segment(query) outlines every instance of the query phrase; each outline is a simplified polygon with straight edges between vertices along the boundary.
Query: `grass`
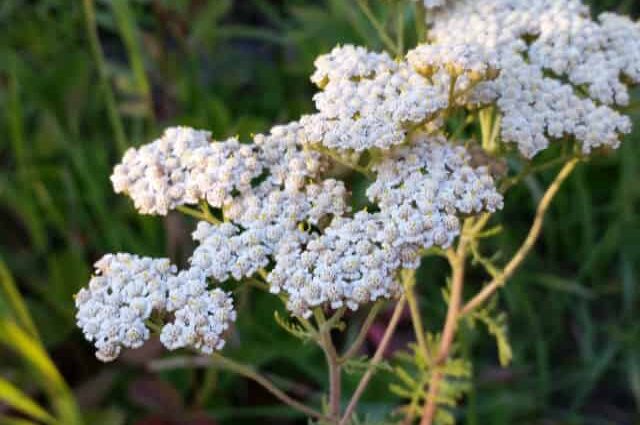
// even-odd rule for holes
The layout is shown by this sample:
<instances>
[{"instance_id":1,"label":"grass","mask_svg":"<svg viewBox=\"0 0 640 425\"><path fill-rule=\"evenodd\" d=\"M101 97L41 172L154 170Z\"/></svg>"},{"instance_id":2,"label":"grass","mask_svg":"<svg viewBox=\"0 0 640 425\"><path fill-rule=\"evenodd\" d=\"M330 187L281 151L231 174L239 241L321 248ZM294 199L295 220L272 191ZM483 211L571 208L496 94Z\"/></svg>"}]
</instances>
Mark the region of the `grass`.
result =
<instances>
[{"instance_id":1,"label":"grass","mask_svg":"<svg viewBox=\"0 0 640 425\"><path fill-rule=\"evenodd\" d=\"M90 423L131 423L157 411L162 403L148 404L136 397L136 382L144 371L134 356L107 368L94 361L91 350L74 327L72 295L88 280L91 262L106 252L127 251L150 255L167 255L182 262L191 248L182 236L192 223L173 216L165 220L137 216L127 199L112 194L108 177L123 149L149 141L168 125L178 123L211 129L220 138L240 133L242 138L310 110L312 88L307 79L315 56L339 42L369 43L381 49L375 29L357 9L340 0L309 1L227 0L203 2L150 0L69 2L62 0L4 0L0 7L0 221L3 230L0 254L9 267L2 277L14 276L20 295L3 295L1 300L26 300L7 320L10 331L27 333L38 345L32 351L41 355L60 388L90 389L92 398L80 393L79 402ZM640 259L640 150L637 130L618 151L594 158L572 177L554 204L535 252L501 295L500 307L508 313L515 362L507 369L499 368L495 348L480 329L465 330L465 350L472 350L475 362L473 391L458 414L464 424L552 423L587 424L628 424L640 421L640 340L638 278ZM296 391L308 391L323 382L324 374L317 352L297 342L273 324L274 299L240 293L239 341L231 341L231 356L289 378L279 383ZM278 423L303 423L246 381L227 375L174 370L159 377L168 387L141 394L146 397L181 400L180 419L204 410L221 423L254 423L257 418L277 418ZM5 346L0 353L0 376L10 379L23 404L13 408L40 419L60 413L53 398L31 398L51 390L32 385L29 373L38 367L25 367L21 349ZM537 188L547 183L553 171L510 193L503 216L507 224L498 241L503 252L512 252L528 227ZM443 264L436 258L421 273L423 303L439 298ZM380 378L366 395L364 404L374 416L388 408L387 382ZM595 1L595 9L639 13L635 1ZM444 316L440 304L427 307L426 326L437 330ZM203 381L209 382L203 394L199 389ZM407 21L406 34L416 33Z\"/></svg>"}]
</instances>

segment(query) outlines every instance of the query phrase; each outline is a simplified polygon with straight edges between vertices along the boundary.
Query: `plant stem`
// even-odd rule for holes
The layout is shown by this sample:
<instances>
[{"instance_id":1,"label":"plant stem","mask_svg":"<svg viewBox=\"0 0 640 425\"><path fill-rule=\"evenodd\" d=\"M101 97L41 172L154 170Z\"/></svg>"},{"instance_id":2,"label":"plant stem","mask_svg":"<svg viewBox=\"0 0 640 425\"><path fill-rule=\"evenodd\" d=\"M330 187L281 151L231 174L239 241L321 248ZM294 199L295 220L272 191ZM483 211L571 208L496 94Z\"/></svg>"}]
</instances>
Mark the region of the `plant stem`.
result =
<instances>
[{"instance_id":1,"label":"plant stem","mask_svg":"<svg viewBox=\"0 0 640 425\"><path fill-rule=\"evenodd\" d=\"M207 205L206 207L201 204L201 209L200 211L190 207L182 205L177 207L176 210L186 215L196 218L200 220L206 221L212 224L220 224L220 220L213 216L209 210Z\"/></svg>"},{"instance_id":2,"label":"plant stem","mask_svg":"<svg viewBox=\"0 0 640 425\"><path fill-rule=\"evenodd\" d=\"M467 246L475 231L481 230L486 221L483 217L473 226L469 235L463 230L456 253L451 250L447 253L453 271L451 295L447 315L440 345L432 376L429 383L428 393L420 425L432 425L436 411L439 388L443 375L437 368L447 360L455 334L458 320L482 304L491 296L508 280L522 263L531 250L540 235L545 215L553 199L564 182L579 163L579 158L574 158L565 164L546 191L537 208L534 221L526 238L516 253L502 271L494 277L490 283L467 303L461 308L461 304Z\"/></svg>"},{"instance_id":3,"label":"plant stem","mask_svg":"<svg viewBox=\"0 0 640 425\"><path fill-rule=\"evenodd\" d=\"M292 408L310 417L321 420L329 420L326 416L296 400L289 396L277 387L271 381L249 366L235 361L224 356L218 353L214 353L209 357L204 356L192 357L178 357L162 360L153 361L150 365L151 369L157 371L191 367L206 367L215 366L223 368L238 374L259 384L278 399Z\"/></svg>"},{"instance_id":4,"label":"plant stem","mask_svg":"<svg viewBox=\"0 0 640 425\"><path fill-rule=\"evenodd\" d=\"M415 270L409 269L403 269L401 272L401 277L409 308L415 336L419 349L425 354L426 358L429 358L429 352L425 338L425 333L420 311L417 300L415 289L415 285L416 281L415 276Z\"/></svg>"},{"instance_id":5,"label":"plant stem","mask_svg":"<svg viewBox=\"0 0 640 425\"><path fill-rule=\"evenodd\" d=\"M457 250L450 249L447 254L452 270L452 276L451 291L447 313L438 351L437 357L431 366L434 370L428 386L428 392L425 405L422 416L421 425L431 425L437 406L437 401L440 385L443 375L438 369L447 361L456 332L462 298L467 250L468 239L463 236L460 239Z\"/></svg>"},{"instance_id":6,"label":"plant stem","mask_svg":"<svg viewBox=\"0 0 640 425\"><path fill-rule=\"evenodd\" d=\"M568 178L579 162L579 158L573 158L565 164L556 177L543 196L537 208L535 217L532 225L526 238L516 253L505 267L502 272L492 279L490 283L476 295L461 309L460 314L465 315L472 311L487 300L500 287L508 280L522 263L536 242L541 232L546 213L553 199L559 190L563 182Z\"/></svg>"},{"instance_id":7,"label":"plant stem","mask_svg":"<svg viewBox=\"0 0 640 425\"><path fill-rule=\"evenodd\" d=\"M321 330L320 335L319 343L325 354L329 371L329 406L332 423L337 423L340 417L341 411L341 368L336 350L331 337L331 330L332 326L327 326L327 322L321 309L317 308L314 312L318 325L318 329Z\"/></svg>"},{"instance_id":8,"label":"plant stem","mask_svg":"<svg viewBox=\"0 0 640 425\"><path fill-rule=\"evenodd\" d=\"M126 150L129 145L126 139L124 129L117 107L115 96L110 84L103 51L99 40L96 23L95 13L95 9L93 0L83 0L83 5L86 28L92 54L98 71L100 83L104 93L107 111L118 149L121 155Z\"/></svg>"},{"instance_id":9,"label":"plant stem","mask_svg":"<svg viewBox=\"0 0 640 425\"><path fill-rule=\"evenodd\" d=\"M404 24L405 22L404 5L402 2L397 2L395 7L396 21L396 42L397 50L401 56L404 54Z\"/></svg>"},{"instance_id":10,"label":"plant stem","mask_svg":"<svg viewBox=\"0 0 640 425\"><path fill-rule=\"evenodd\" d=\"M359 351L366 339L368 332L373 324L378 313L383 305L383 301L378 301L373 305L364 321L361 326L356 338L347 351L339 358L339 362L342 364L356 355Z\"/></svg>"},{"instance_id":11,"label":"plant stem","mask_svg":"<svg viewBox=\"0 0 640 425\"><path fill-rule=\"evenodd\" d=\"M372 25L377 32L380 39L383 43L387 49L397 55L401 55L396 45L391 38L387 32L383 24L378 20L373 12L370 7L367 0L356 0L360 8Z\"/></svg>"},{"instance_id":12,"label":"plant stem","mask_svg":"<svg viewBox=\"0 0 640 425\"><path fill-rule=\"evenodd\" d=\"M346 425L350 420L359 400L376 370L377 366L381 361L394 333L404 308L407 298L403 295L399 300L396 305L389 323L380 343L365 373L362 377L348 405L342 418L339 422L339 425Z\"/></svg>"}]
</instances>

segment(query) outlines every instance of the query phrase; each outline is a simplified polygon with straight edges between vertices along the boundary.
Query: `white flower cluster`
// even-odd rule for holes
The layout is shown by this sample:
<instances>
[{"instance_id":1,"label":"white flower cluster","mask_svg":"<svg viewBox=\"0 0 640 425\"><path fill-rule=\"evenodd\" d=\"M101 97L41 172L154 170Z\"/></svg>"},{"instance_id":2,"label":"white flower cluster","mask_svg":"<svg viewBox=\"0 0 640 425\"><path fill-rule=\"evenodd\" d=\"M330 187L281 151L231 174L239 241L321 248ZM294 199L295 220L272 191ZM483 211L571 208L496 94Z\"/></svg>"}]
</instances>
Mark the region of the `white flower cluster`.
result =
<instances>
[{"instance_id":1,"label":"white flower cluster","mask_svg":"<svg viewBox=\"0 0 640 425\"><path fill-rule=\"evenodd\" d=\"M334 309L345 305L354 310L360 305L382 297L387 298L396 296L402 291L395 278L395 273L401 265L400 249L394 246L394 235L385 232L386 222L378 215L362 211L355 214L353 218L337 218L320 234L316 234L306 243L283 245L276 256L276 264L267 279L271 286L271 291L277 293L284 291L288 296L288 309L294 314L305 317L309 316L313 307L328 304Z\"/></svg>"},{"instance_id":2,"label":"white flower cluster","mask_svg":"<svg viewBox=\"0 0 640 425\"><path fill-rule=\"evenodd\" d=\"M93 341L97 349L96 358L105 362L116 360L123 348L140 348L151 335L146 323L154 312L174 312L175 320L162 328L161 340L170 350L189 346L207 353L224 345L221 335L235 318L231 296L218 289L208 291L205 276L194 269L177 273L177 269L166 259L156 259L123 253L105 255L95 264L96 270L87 287L80 290L75 297L77 323L87 340Z\"/></svg>"},{"instance_id":3,"label":"white flower cluster","mask_svg":"<svg viewBox=\"0 0 640 425\"><path fill-rule=\"evenodd\" d=\"M336 47L330 54L320 57L316 62L317 69L311 79L323 90L315 95L314 99L318 113L302 117L301 121L310 142L318 142L331 149L361 151L375 147L385 149L403 142L409 130L428 119L448 105L448 91L432 84L412 68L406 61L394 62L387 54L374 53L349 45Z\"/></svg>"},{"instance_id":4,"label":"white flower cluster","mask_svg":"<svg viewBox=\"0 0 640 425\"><path fill-rule=\"evenodd\" d=\"M497 56L492 52L482 48L475 44L463 43L452 45L422 44L411 50L406 54L408 63L417 71L421 74L429 77L442 69L446 70L448 74L454 75L458 78L464 76L473 80L478 80L484 78L493 69L497 67Z\"/></svg>"},{"instance_id":5,"label":"white flower cluster","mask_svg":"<svg viewBox=\"0 0 640 425\"><path fill-rule=\"evenodd\" d=\"M469 163L470 156L464 147L452 145L443 137L419 137L412 146L402 147L394 151L373 169L377 172L377 180L367 189L367 196L380 207L380 213L388 228L388 232L393 233L396 245L415 245L425 249L433 246L448 247L459 234L460 228L458 215L476 214L484 211L493 212L502 208L503 199L496 189L493 180L486 167L473 168Z\"/></svg>"},{"instance_id":6,"label":"white flower cluster","mask_svg":"<svg viewBox=\"0 0 640 425\"><path fill-rule=\"evenodd\" d=\"M226 217L238 225L227 223L214 225L204 222L199 223L193 237L199 244L190 260L192 267L203 271L206 276L222 282L232 277L236 280L251 276L269 264L270 259L282 244L298 243L306 238L308 234L299 228L299 224L317 225L324 217L341 216L349 210L346 200L346 190L343 183L332 179L327 179L318 184L308 184L303 191L267 190L257 190L234 203L226 213ZM269 186L265 184L262 189Z\"/></svg>"},{"instance_id":7,"label":"white flower cluster","mask_svg":"<svg viewBox=\"0 0 640 425\"><path fill-rule=\"evenodd\" d=\"M254 142L259 153L259 158L265 170L268 170L268 180L273 186L281 187L287 190L296 190L302 188L308 180L319 177L327 167L327 158L319 153L305 148L310 142L303 126L298 122L292 122L285 125L278 125L272 128L268 135L259 134L254 137Z\"/></svg>"},{"instance_id":8,"label":"white flower cluster","mask_svg":"<svg viewBox=\"0 0 640 425\"><path fill-rule=\"evenodd\" d=\"M548 146L550 138L556 139L565 136L575 136L586 153L599 146L618 147L620 135L630 132L630 120L613 109L612 105L625 105L628 101L628 89L624 81L640 82L640 26L627 18L611 14L600 15L598 23L590 19L587 7L577 0L460 0L438 11L433 18L434 25L431 34L435 44L444 49L463 44L473 44L497 56L500 75L496 80L483 83L478 89L476 100L479 104L496 101L503 116L501 124L502 137L505 141L516 143L524 156L531 157Z\"/></svg>"},{"instance_id":9,"label":"white flower cluster","mask_svg":"<svg viewBox=\"0 0 640 425\"><path fill-rule=\"evenodd\" d=\"M180 272L169 284L170 288L168 298L167 311L173 312L174 320L163 327L160 336L160 340L168 349L173 350L186 347L192 347L206 354L210 354L215 350L224 348L225 342L222 336L228 329L231 322L236 321L236 313L231 296L218 288L209 291L205 274L196 268L192 268Z\"/></svg>"},{"instance_id":10,"label":"white flower cluster","mask_svg":"<svg viewBox=\"0 0 640 425\"><path fill-rule=\"evenodd\" d=\"M136 149L131 147L125 154L121 163L115 167L111 179L116 193L124 193L131 197L136 208L140 213L164 215L170 210L185 204L194 204L201 200L205 200L214 206L220 207L230 202L234 193L247 191L251 186L251 181L262 173L262 166L253 148L247 145L243 145L233 138L223 142L211 143L209 132L183 127L173 127L166 130L160 139Z\"/></svg>"},{"instance_id":11,"label":"white flower cluster","mask_svg":"<svg viewBox=\"0 0 640 425\"><path fill-rule=\"evenodd\" d=\"M390 71L395 69L396 65L392 58L386 53L379 53L371 52L361 46L348 45L335 47L330 53L319 56L314 62L315 70L309 79L319 87L324 88L330 81L349 80L355 80L363 78L372 78L378 74Z\"/></svg>"},{"instance_id":12,"label":"white flower cluster","mask_svg":"<svg viewBox=\"0 0 640 425\"><path fill-rule=\"evenodd\" d=\"M168 259L155 259L127 254L107 254L95 263L96 270L87 287L80 290L75 297L75 303L78 310L76 316L78 325L82 330L86 339L94 342L97 349L96 356L103 361L110 361L119 356L122 347L135 348L141 347L150 335L145 322L151 315L152 311L164 309L166 303L167 281L177 270L171 265Z\"/></svg>"}]
</instances>

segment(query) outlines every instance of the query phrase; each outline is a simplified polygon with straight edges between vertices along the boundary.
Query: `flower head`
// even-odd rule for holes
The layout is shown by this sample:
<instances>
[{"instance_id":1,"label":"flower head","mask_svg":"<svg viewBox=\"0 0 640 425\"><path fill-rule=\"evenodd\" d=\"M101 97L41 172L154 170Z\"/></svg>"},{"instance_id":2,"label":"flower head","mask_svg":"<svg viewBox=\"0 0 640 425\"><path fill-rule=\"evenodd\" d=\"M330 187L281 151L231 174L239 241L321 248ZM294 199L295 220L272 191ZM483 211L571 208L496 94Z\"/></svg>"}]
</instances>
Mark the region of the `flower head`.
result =
<instances>
[{"instance_id":1,"label":"flower head","mask_svg":"<svg viewBox=\"0 0 640 425\"><path fill-rule=\"evenodd\" d=\"M75 298L77 324L82 330L86 339L94 342L97 349L96 356L103 361L111 361L118 357L122 347L138 348L149 338L149 331L145 323L153 311L164 310L166 303L168 281L176 273L176 268L170 264L169 259L154 259L147 257L140 257L130 254L121 253L104 255L95 265L96 270L87 287L80 290Z\"/></svg>"}]
</instances>

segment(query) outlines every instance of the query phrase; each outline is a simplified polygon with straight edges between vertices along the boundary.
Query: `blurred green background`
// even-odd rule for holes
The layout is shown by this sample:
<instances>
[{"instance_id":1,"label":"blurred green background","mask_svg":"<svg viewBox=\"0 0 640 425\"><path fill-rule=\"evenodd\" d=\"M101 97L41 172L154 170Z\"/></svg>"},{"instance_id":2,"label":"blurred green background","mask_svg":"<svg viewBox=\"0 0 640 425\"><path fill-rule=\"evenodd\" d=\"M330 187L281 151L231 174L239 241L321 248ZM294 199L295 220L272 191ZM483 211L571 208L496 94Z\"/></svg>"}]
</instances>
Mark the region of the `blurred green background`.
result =
<instances>
[{"instance_id":1,"label":"blurred green background","mask_svg":"<svg viewBox=\"0 0 640 425\"><path fill-rule=\"evenodd\" d=\"M337 44L351 42L382 48L373 28L351 0L41 0L1 0L0 5L0 280L0 317L10 318L0 323L0 376L42 404L55 403L67 387L48 374L45 349L72 390L88 424L181 424L306 423L252 384L223 372L193 370L150 373L144 363L162 353L154 342L110 365L100 364L74 324L73 294L88 281L92 263L106 252L124 251L184 261L191 249L189 234L194 222L174 214L164 218L138 216L127 198L113 194L108 176L125 148L152 141L168 125L181 124L210 129L218 139L237 134L244 138L312 110L313 88L308 80L316 56ZM515 361L505 370L499 367L493 341L481 330L466 331L462 346L474 359L473 389L456 413L465 424L640 424L640 286L640 147L640 125L618 151L596 156L570 179L555 201L534 254L502 293L499 303L508 314ZM315 390L324 385L325 373L321 353L291 337L273 323L276 301L241 291L236 295L240 315L235 336L226 349L229 355L281 376L277 382L290 392L313 400ZM550 175L541 175L509 193L502 217L505 228L497 243L502 252L512 252L529 227L535 202ZM420 288L427 327L437 331L445 314L440 295L444 265L435 259L424 267ZM382 372L363 400L362 409L374 417L394 407L397 401L386 389L391 377ZM593 11L613 10L638 16L640 5L636 0L593 0ZM18 317L43 349L20 349L10 317ZM16 302L16 286L24 299L38 336ZM0 402L0 424L18 423L1 418L10 409ZM378 13L384 13L385 1L372 1Z\"/></svg>"}]
</instances>

